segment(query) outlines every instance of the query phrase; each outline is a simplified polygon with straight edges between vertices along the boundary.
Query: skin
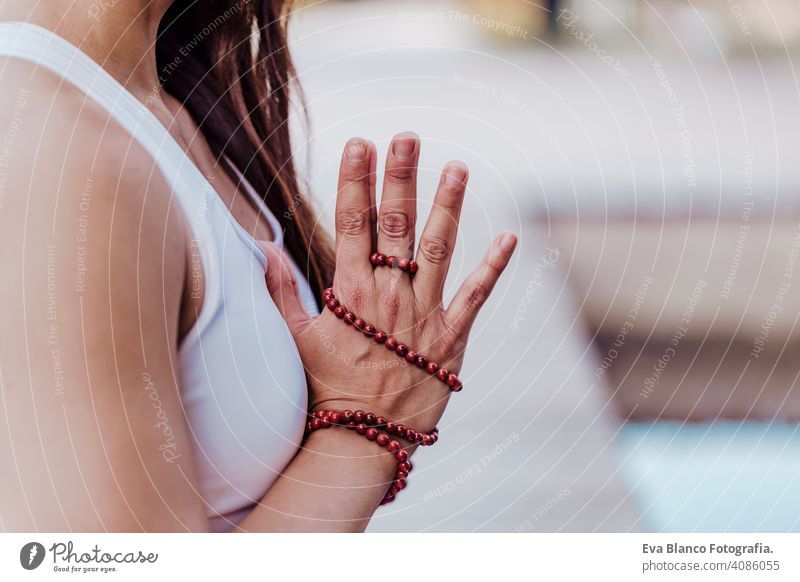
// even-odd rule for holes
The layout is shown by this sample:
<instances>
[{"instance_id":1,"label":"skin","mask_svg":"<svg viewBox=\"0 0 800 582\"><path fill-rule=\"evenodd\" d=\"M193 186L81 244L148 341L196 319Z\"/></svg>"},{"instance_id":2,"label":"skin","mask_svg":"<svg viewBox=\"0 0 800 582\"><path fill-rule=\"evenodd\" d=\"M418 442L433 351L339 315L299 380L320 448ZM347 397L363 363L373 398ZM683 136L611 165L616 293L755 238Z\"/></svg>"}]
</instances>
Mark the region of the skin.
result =
<instances>
[{"instance_id":1,"label":"skin","mask_svg":"<svg viewBox=\"0 0 800 582\"><path fill-rule=\"evenodd\" d=\"M20 90L27 90L21 128L15 137L0 210L0 271L7 277L0 289L0 305L5 306L0 334L0 465L11 478L0 479L0 528L9 531L207 531L206 509L191 454L164 462L147 385L155 386L179 451L191 451L176 367L181 336L194 322L201 299L191 294L190 230L155 162L103 111L51 73L14 59L0 61L0 128L10 127ZM379 211L376 207L375 169L378 162L374 143L356 137L348 142L342 159L336 211L337 264L334 285L337 296L359 315L458 373L471 326L514 251L516 236L500 233L474 273L466 279L447 310L442 306L442 294L468 177L466 166L454 161L444 168L433 207L420 240L415 242L417 163L421 144L414 133L396 135L388 157ZM160 92L153 98L156 70L153 43L159 19L170 2L127 1L105 15L101 26L88 16L87 2L54 0L35 4L12 0L0 6L0 20L27 20L47 27L77 44L152 109L209 179L237 220L260 240L271 258L264 291L270 293L292 332L307 371L311 408L368 409L429 432L443 414L450 390L412 366L376 366L356 375L325 346L333 344L352 362L397 364L397 358L368 341L354 341L353 333L327 310L315 318L304 312L293 276L281 251L269 242L272 233L224 174L181 106ZM396 468L392 456L350 431L331 429L314 433L239 528L244 531L363 531L378 505ZM401 256L416 256L421 269L413 281L397 270L371 268L367 257L374 249ZM88 224L85 261L88 268L83 289L76 293L76 224ZM90 188L89 210L80 206Z\"/></svg>"}]
</instances>

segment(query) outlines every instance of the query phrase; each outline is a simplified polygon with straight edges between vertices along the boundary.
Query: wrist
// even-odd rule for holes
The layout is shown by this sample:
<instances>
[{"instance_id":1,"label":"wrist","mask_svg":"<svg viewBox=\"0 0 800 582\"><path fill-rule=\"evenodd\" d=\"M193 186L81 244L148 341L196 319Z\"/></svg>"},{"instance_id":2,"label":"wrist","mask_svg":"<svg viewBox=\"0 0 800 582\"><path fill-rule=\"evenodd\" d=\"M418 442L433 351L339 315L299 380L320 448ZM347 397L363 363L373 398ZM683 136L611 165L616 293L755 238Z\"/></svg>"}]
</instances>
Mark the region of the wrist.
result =
<instances>
[{"instance_id":1,"label":"wrist","mask_svg":"<svg viewBox=\"0 0 800 582\"><path fill-rule=\"evenodd\" d=\"M417 446L429 446L438 442L438 430L435 429L429 433L421 433L410 427L396 423L382 416L360 410L335 410L327 409L314 412L307 423L306 431L308 436L326 429L340 430L344 429L352 435L363 437L366 441L386 450L395 466L394 476L380 504L389 503L394 500L397 493L406 487L408 477L413 467L410 461L410 456ZM351 441L353 447L356 441Z\"/></svg>"},{"instance_id":2,"label":"wrist","mask_svg":"<svg viewBox=\"0 0 800 582\"><path fill-rule=\"evenodd\" d=\"M311 415L320 411L333 410L342 411L349 410L354 412L359 410L372 413L377 417L382 417L398 424L402 424L425 433L433 431L441 414L441 408L440 403L416 402L406 394L397 391L397 397L391 396L357 399L322 399L311 402L310 409Z\"/></svg>"},{"instance_id":3,"label":"wrist","mask_svg":"<svg viewBox=\"0 0 800 582\"><path fill-rule=\"evenodd\" d=\"M354 472L363 477L363 486L374 485L379 485L386 489L394 477L397 462L391 453L369 441L362 436L344 428L338 427L327 430L316 431L308 434L304 445L304 449L314 454L324 457L326 462L330 466L338 466L345 469L346 475L340 475L342 481L351 479ZM416 446L408 445L407 452L410 457Z\"/></svg>"}]
</instances>

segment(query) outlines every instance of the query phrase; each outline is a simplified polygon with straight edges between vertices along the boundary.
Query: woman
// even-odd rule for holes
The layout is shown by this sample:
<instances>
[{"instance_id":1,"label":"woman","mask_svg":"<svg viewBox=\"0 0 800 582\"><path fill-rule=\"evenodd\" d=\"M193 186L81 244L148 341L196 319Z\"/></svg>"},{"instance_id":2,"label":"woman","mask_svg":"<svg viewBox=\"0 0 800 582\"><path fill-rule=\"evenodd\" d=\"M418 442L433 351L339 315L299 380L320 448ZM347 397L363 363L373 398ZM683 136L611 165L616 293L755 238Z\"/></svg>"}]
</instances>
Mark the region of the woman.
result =
<instances>
[{"instance_id":1,"label":"woman","mask_svg":"<svg viewBox=\"0 0 800 582\"><path fill-rule=\"evenodd\" d=\"M389 152L379 211L375 204L376 148L358 137L346 145L340 170L334 251L299 191L288 134L292 72L282 27L283 2L264 0L128 0L121 2L91 0L5 0L0 8L0 52L2 56L0 218L3 324L0 333L0 378L3 409L0 442L0 521L4 530L169 531L360 531L381 502L391 501L404 485L416 447L436 441L435 427L455 387L471 323L515 250L515 235L502 233L445 311L441 298L467 180L467 169L457 161L446 165L422 238L415 244L415 183L420 143L412 132L395 136Z\"/></svg>"}]
</instances>

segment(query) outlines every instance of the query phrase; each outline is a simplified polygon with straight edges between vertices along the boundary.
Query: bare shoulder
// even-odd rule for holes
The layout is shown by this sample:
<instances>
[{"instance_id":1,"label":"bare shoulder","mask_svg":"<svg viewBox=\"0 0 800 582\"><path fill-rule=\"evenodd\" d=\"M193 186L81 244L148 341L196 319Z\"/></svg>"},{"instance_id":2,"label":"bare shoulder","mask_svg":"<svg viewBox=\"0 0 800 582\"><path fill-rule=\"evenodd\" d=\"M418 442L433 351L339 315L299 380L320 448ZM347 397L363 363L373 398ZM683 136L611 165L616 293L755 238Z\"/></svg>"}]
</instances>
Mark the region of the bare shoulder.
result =
<instances>
[{"instance_id":1,"label":"bare shoulder","mask_svg":"<svg viewBox=\"0 0 800 582\"><path fill-rule=\"evenodd\" d=\"M71 245L81 242L89 250L113 251L115 260L123 261L136 259L131 250L156 252L178 272L186 260L188 233L179 209L171 199L171 191L155 161L143 147L101 107L51 71L19 59L0 60L0 82L5 87L0 95L0 238L13 249L31 236ZM148 241L156 239L159 248L148 248Z\"/></svg>"}]
</instances>

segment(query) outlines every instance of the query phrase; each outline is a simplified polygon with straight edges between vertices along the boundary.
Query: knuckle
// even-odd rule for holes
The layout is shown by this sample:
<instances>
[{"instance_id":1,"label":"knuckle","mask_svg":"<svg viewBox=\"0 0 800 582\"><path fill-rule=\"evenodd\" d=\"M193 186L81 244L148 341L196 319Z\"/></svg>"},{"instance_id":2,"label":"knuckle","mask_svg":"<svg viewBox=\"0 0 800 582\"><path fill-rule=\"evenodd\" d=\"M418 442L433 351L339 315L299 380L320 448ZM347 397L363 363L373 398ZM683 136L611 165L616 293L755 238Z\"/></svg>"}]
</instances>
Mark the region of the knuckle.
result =
<instances>
[{"instance_id":1,"label":"knuckle","mask_svg":"<svg viewBox=\"0 0 800 582\"><path fill-rule=\"evenodd\" d=\"M491 253L486 262L489 272L497 276L503 271L510 257L510 253L498 250Z\"/></svg>"},{"instance_id":2,"label":"knuckle","mask_svg":"<svg viewBox=\"0 0 800 582\"><path fill-rule=\"evenodd\" d=\"M401 300L398 292L387 292L382 299L383 308L385 313L391 321L394 321L399 315L401 311Z\"/></svg>"},{"instance_id":3,"label":"knuckle","mask_svg":"<svg viewBox=\"0 0 800 582\"><path fill-rule=\"evenodd\" d=\"M410 221L409 217L406 213L398 211L391 211L380 214L380 222L381 230L386 234L390 236L399 237L406 236L410 230Z\"/></svg>"},{"instance_id":4,"label":"knuckle","mask_svg":"<svg viewBox=\"0 0 800 582\"><path fill-rule=\"evenodd\" d=\"M366 230L368 222L366 213L361 212L344 210L338 214L336 220L336 226L337 230L346 235L358 235L364 233Z\"/></svg>"},{"instance_id":5,"label":"knuckle","mask_svg":"<svg viewBox=\"0 0 800 582\"><path fill-rule=\"evenodd\" d=\"M404 185L409 183L416 175L416 168L413 166L394 166L386 169L385 174L385 179L390 183L402 184Z\"/></svg>"},{"instance_id":6,"label":"knuckle","mask_svg":"<svg viewBox=\"0 0 800 582\"><path fill-rule=\"evenodd\" d=\"M360 285L354 285L347 290L346 296L348 299L349 304L353 309L357 310L364 306L366 299L366 292Z\"/></svg>"},{"instance_id":7,"label":"knuckle","mask_svg":"<svg viewBox=\"0 0 800 582\"><path fill-rule=\"evenodd\" d=\"M447 213L448 218L457 222L457 215L463 201L463 187L454 187L456 188L448 187L452 189L440 194L435 203L436 207Z\"/></svg>"},{"instance_id":8,"label":"knuckle","mask_svg":"<svg viewBox=\"0 0 800 582\"><path fill-rule=\"evenodd\" d=\"M342 171L342 179L345 185L361 185L368 184L370 175L361 168L350 168Z\"/></svg>"},{"instance_id":9,"label":"knuckle","mask_svg":"<svg viewBox=\"0 0 800 582\"><path fill-rule=\"evenodd\" d=\"M498 256L492 256L487 262L488 267L492 272L497 273L503 270L505 263L502 257Z\"/></svg>"},{"instance_id":10,"label":"knuckle","mask_svg":"<svg viewBox=\"0 0 800 582\"><path fill-rule=\"evenodd\" d=\"M424 258L428 261L435 264L443 263L449 256L450 252L448 243L444 239L437 237L424 237L420 243L420 251Z\"/></svg>"},{"instance_id":11,"label":"knuckle","mask_svg":"<svg viewBox=\"0 0 800 582\"><path fill-rule=\"evenodd\" d=\"M486 284L482 282L474 282L469 284L466 289L466 294L467 302L472 306L481 306L488 298L489 294L489 290Z\"/></svg>"}]
</instances>

